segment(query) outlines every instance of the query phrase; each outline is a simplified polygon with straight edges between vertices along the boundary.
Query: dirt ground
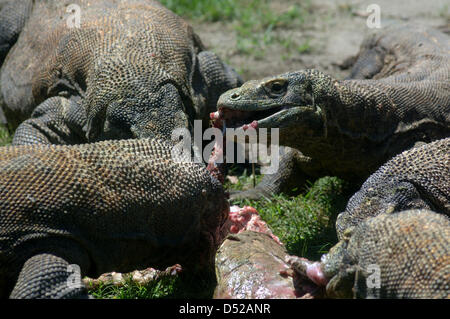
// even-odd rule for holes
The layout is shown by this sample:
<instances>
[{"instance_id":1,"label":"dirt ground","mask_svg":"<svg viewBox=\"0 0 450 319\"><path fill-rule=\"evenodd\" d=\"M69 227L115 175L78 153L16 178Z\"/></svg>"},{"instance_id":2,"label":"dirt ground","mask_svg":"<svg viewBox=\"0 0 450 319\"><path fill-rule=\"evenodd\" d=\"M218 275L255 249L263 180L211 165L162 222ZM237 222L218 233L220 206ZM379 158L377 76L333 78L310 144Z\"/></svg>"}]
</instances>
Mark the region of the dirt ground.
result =
<instances>
[{"instance_id":1,"label":"dirt ground","mask_svg":"<svg viewBox=\"0 0 450 319\"><path fill-rule=\"evenodd\" d=\"M282 34L300 45L304 39L309 39L310 51L302 54L296 52L286 57L284 53L285 49L279 45L271 45L265 48L265 55L256 58L251 55L240 54L236 48L236 35L231 25L223 22L207 23L192 23L194 28L208 48L215 52L231 65L243 76L244 80L255 79L284 72L308 68L317 68L338 78L344 78L349 70L343 70L339 67L345 59L357 53L364 36L371 32L376 32L377 29L370 29L367 25L367 7L375 2L380 8L382 28L394 23L421 23L431 26L449 28L450 24L450 6L448 0L366 0L362 1L352 0L312 0L308 14L312 19L303 28L275 30L275 37ZM271 7L278 12L286 11L292 5L301 1L283 0L271 3Z\"/></svg>"}]
</instances>

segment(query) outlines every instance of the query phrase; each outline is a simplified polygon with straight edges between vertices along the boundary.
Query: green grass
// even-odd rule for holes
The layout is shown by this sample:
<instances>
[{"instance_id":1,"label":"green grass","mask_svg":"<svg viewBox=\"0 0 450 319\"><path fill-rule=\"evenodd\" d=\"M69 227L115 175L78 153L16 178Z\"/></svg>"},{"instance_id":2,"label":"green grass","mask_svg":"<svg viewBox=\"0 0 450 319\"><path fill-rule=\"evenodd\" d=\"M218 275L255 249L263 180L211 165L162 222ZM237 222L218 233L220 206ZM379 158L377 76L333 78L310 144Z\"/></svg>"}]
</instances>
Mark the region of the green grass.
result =
<instances>
[{"instance_id":1,"label":"green grass","mask_svg":"<svg viewBox=\"0 0 450 319\"><path fill-rule=\"evenodd\" d=\"M118 287L112 284L101 284L97 289L90 290L90 294L94 297L100 299L139 299L162 298L169 296L174 293L176 279L168 277L156 281L152 281L149 285L139 285L132 282L131 277L125 279L126 281L123 287Z\"/></svg>"},{"instance_id":2,"label":"green grass","mask_svg":"<svg viewBox=\"0 0 450 319\"><path fill-rule=\"evenodd\" d=\"M0 124L0 146L3 146L8 145L11 143L12 139L13 136L9 133L9 130L5 126Z\"/></svg>"},{"instance_id":3,"label":"green grass","mask_svg":"<svg viewBox=\"0 0 450 319\"><path fill-rule=\"evenodd\" d=\"M311 1L308 0L293 4L281 9L273 6L273 2L266 0L223 0L219 1L201 0L161 0L160 2L168 8L183 17L196 22L212 22L223 21L230 25L236 34L236 43L229 45L237 48L237 53L240 54L252 55L256 59L261 58L265 53L265 48L272 45L284 46L288 53L296 49L296 44L285 46L291 39L289 35L284 32L275 33L276 30L286 30L300 28L306 25L311 19ZM310 53L311 47L307 50L302 50L302 53Z\"/></svg>"},{"instance_id":4,"label":"green grass","mask_svg":"<svg viewBox=\"0 0 450 319\"><path fill-rule=\"evenodd\" d=\"M167 299L172 298L211 298L213 292L214 284L210 279L208 282L202 278L200 283L197 275L195 280L191 277L184 277L178 276L176 277L166 276L153 281L145 285L138 284L132 281L131 275L125 278L125 285L118 287L112 284L104 283L94 289L89 290L89 293L94 297L98 299L150 299L163 298Z\"/></svg>"},{"instance_id":5,"label":"green grass","mask_svg":"<svg viewBox=\"0 0 450 319\"><path fill-rule=\"evenodd\" d=\"M284 194L276 195L270 198L258 201L244 200L235 202L240 206L247 205L252 206L257 209L263 220L267 222L273 231L285 245L289 253L300 256L312 259L318 259L322 254L327 252L329 248L337 242L335 230L335 221L338 213L344 209L349 196L347 186L345 182L335 177L325 177L318 180L309 187L308 191L297 196L290 197ZM234 185L227 183L228 188L237 189L245 189L251 187L252 179L250 176L240 176L238 184Z\"/></svg>"},{"instance_id":6,"label":"green grass","mask_svg":"<svg viewBox=\"0 0 450 319\"><path fill-rule=\"evenodd\" d=\"M90 294L97 299L155 299L159 298L170 299L195 299L204 298L202 299L212 298L216 284L214 273L205 271L197 274L182 273L176 276L164 276L152 281L145 285L138 284L132 280L131 275L124 275L125 282L123 286L118 287L111 283L103 283L99 286L92 289L88 289Z\"/></svg>"},{"instance_id":7,"label":"green grass","mask_svg":"<svg viewBox=\"0 0 450 319\"><path fill-rule=\"evenodd\" d=\"M450 5L446 4L440 9L439 14L439 15L441 18L450 19L449 6Z\"/></svg>"},{"instance_id":8,"label":"green grass","mask_svg":"<svg viewBox=\"0 0 450 319\"><path fill-rule=\"evenodd\" d=\"M253 181L256 184L260 182L263 176L259 174L259 167L256 168L256 173L254 177L251 173L251 168L244 168L242 171L240 167L236 165L228 169L228 174L226 174L230 176L234 176L238 179L236 184L232 184L229 180L226 180L224 185L226 189L231 190L240 191L245 190L253 186Z\"/></svg>"},{"instance_id":9,"label":"green grass","mask_svg":"<svg viewBox=\"0 0 450 319\"><path fill-rule=\"evenodd\" d=\"M179 15L186 18L199 20L209 22L213 22L221 20L228 20L236 19L239 14L239 0L222 0L218 1L202 0L160 0L160 2L169 9Z\"/></svg>"}]
</instances>

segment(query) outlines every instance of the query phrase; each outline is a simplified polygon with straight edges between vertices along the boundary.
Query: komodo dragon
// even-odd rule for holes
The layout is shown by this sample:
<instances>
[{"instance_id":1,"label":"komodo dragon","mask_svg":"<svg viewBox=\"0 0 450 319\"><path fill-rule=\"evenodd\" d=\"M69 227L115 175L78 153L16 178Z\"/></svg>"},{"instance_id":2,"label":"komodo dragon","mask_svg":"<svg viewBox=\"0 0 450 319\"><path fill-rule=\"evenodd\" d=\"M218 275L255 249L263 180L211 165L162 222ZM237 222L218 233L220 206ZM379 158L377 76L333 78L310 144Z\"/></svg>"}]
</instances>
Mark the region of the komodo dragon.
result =
<instances>
[{"instance_id":1,"label":"komodo dragon","mask_svg":"<svg viewBox=\"0 0 450 319\"><path fill-rule=\"evenodd\" d=\"M229 206L221 184L201 164L179 162L171 157L172 143L155 139L130 139L77 145L29 145L0 147L0 252L0 297L25 298L67 298L86 297L86 292L81 283L81 275L95 277L110 271L127 272L152 266L159 268L179 264L188 271L214 271L214 253L226 234L225 223L228 217ZM73 272L72 264L79 265L82 274Z\"/></svg>"},{"instance_id":2,"label":"komodo dragon","mask_svg":"<svg viewBox=\"0 0 450 319\"><path fill-rule=\"evenodd\" d=\"M342 238L344 232L347 228L355 226L365 219L384 213L400 211L410 209L426 209L450 216L450 138L446 138L404 152L396 156L371 175L358 192L351 197L344 212L338 215L336 226L338 237Z\"/></svg>"},{"instance_id":3,"label":"komodo dragon","mask_svg":"<svg viewBox=\"0 0 450 319\"><path fill-rule=\"evenodd\" d=\"M318 284L327 285L327 294L331 297L355 297L407 298L450 298L450 138L446 138L403 152L389 161L368 178L360 190L349 201L345 211L338 216L336 228L340 241L328 254L322 257L322 262L311 264L302 259L293 258L293 265L298 271L309 277ZM368 289L366 280L375 269L371 265L379 267L381 277L380 289Z\"/></svg>"},{"instance_id":4,"label":"komodo dragon","mask_svg":"<svg viewBox=\"0 0 450 319\"><path fill-rule=\"evenodd\" d=\"M450 221L448 217L425 209L412 210L380 215L366 219L355 227L348 229L340 242L331 249L327 255L323 255L320 263L310 263L301 258L288 257L287 260L297 272L309 278L320 285L326 285L327 297L352 298L450 298Z\"/></svg>"},{"instance_id":5,"label":"komodo dragon","mask_svg":"<svg viewBox=\"0 0 450 319\"><path fill-rule=\"evenodd\" d=\"M428 27L405 24L388 27L367 38L363 43L349 79L340 81L315 69L288 73L255 81L248 81L239 88L228 91L219 98L217 112L213 115L219 128L224 120L227 127L244 127L249 125L259 128L279 128L279 143L299 150L302 154L292 149L283 157L277 174L268 175L256 188L239 194L233 194L232 198L248 197L254 198L285 190L282 185L296 185L300 189L307 179L313 180L325 175L338 176L359 187L367 177L393 156L420 143L425 143L450 136L450 36Z\"/></svg>"},{"instance_id":6,"label":"komodo dragon","mask_svg":"<svg viewBox=\"0 0 450 319\"><path fill-rule=\"evenodd\" d=\"M321 258L321 262L311 262L303 258L288 256L286 260L296 272L302 283L297 285L282 278L276 269L282 269L286 264L278 258L284 250L268 237L262 237L250 232L244 235L229 237L220 247L216 256L216 271L218 275L218 288L216 292L219 296L236 297L257 292L272 296L295 297L314 290L309 284L315 283L317 288L326 287L326 298L450 298L450 138L445 138L404 152L394 157L368 178L360 190L349 201L345 211L338 216L336 228L340 242ZM256 267L251 276L244 271L249 267ZM239 241L246 247L244 252L240 252ZM316 297L320 297L321 290L316 290Z\"/></svg>"},{"instance_id":7,"label":"komodo dragon","mask_svg":"<svg viewBox=\"0 0 450 319\"><path fill-rule=\"evenodd\" d=\"M156 137L170 139L174 128L191 128L195 119L205 120L205 129L209 121L208 113L215 109L217 100L220 94L243 83L237 73L225 64L212 52L206 51L199 38L187 23L154 0L101 0L97 1L79 0L48 1L14 0L3 6L0 12L0 30L7 29L7 33L0 35L0 49L6 50L12 46L2 66L0 77L0 104L10 125L15 126L25 120L16 131L12 144L50 143L55 144L77 144L108 139ZM77 13L81 24L77 28Z\"/></svg>"}]
</instances>

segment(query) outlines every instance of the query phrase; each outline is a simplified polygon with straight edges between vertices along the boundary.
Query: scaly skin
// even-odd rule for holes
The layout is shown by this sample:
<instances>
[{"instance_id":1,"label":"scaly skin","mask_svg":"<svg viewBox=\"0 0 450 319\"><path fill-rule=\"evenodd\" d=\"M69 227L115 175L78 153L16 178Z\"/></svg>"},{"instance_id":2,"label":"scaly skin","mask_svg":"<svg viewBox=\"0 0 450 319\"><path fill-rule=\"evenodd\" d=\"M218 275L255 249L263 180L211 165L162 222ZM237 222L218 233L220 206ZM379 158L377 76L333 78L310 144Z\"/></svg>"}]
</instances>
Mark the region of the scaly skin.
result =
<instances>
[{"instance_id":1,"label":"scaly skin","mask_svg":"<svg viewBox=\"0 0 450 319\"><path fill-rule=\"evenodd\" d=\"M154 0L129 0L125 1L105 0L96 1L80 0L48 1L20 0L21 6L12 12L6 7L1 9L0 31L7 23L15 25L5 40L0 37L0 47L11 48L1 70L0 79L0 104L10 125L15 126L25 120L16 131L13 144L51 143L56 144L76 144L111 139L156 137L170 140L172 131L176 128L192 128L193 120L200 119L207 123L209 114L215 107L220 94L242 83L240 77L213 53L206 51L200 40L187 23ZM80 27L68 27L72 15L66 12L69 5L78 5L81 11ZM21 33L14 45L19 29Z\"/></svg>"},{"instance_id":2,"label":"scaly skin","mask_svg":"<svg viewBox=\"0 0 450 319\"><path fill-rule=\"evenodd\" d=\"M312 263L292 256L291 264L298 273L327 288L328 297L399 298L448 298L450 294L450 222L448 218L450 214L450 138L440 140L403 152L386 163L365 182L360 190L349 201L345 211L337 217L336 228L340 242L332 248L328 254L323 256L321 263ZM374 264L380 271L381 287L371 290L367 283L373 281Z\"/></svg>"},{"instance_id":3,"label":"scaly skin","mask_svg":"<svg viewBox=\"0 0 450 319\"><path fill-rule=\"evenodd\" d=\"M311 262L303 258L288 256L286 261L299 277L307 278L321 287L326 288L326 298L406 298L410 299L427 298L450 298L450 240L450 221L447 217L428 210L409 210L390 214L382 214L367 219L354 227L347 229L341 241L331 248L328 254L322 256L321 262Z\"/></svg>"},{"instance_id":4,"label":"scaly skin","mask_svg":"<svg viewBox=\"0 0 450 319\"><path fill-rule=\"evenodd\" d=\"M214 108L221 93L242 83L240 77L213 53L206 51L200 40L187 23L155 1L147 0L116 1L112 0L90 1L86 0L48 1L17 0L0 7L0 30L8 29L0 38L0 51L8 54L0 72L0 104L10 125L15 126L25 120L16 130L12 144L77 144L113 139L120 141L61 147L29 146L0 148L0 295L16 298L63 298L86 297L85 288L66 285L74 274L68 270L71 263L80 266L82 275L96 276L109 271L125 272L150 266L163 267L179 263L186 269L212 269L215 250L224 232L220 228L227 216L228 204L220 184L201 164L173 163L170 141L174 128L191 128L194 119L208 120L208 113ZM80 28L68 26L67 5L78 5L81 10ZM141 140L122 140L136 137Z\"/></svg>"},{"instance_id":5,"label":"scaly skin","mask_svg":"<svg viewBox=\"0 0 450 319\"><path fill-rule=\"evenodd\" d=\"M396 212L409 209L427 209L439 213L450 216L450 138L440 140L403 152L389 161L373 174L369 178L362 186L360 190L350 198L346 208L337 218L336 227L338 237L342 238L343 234L346 229L357 225L365 219L384 213Z\"/></svg>"},{"instance_id":6,"label":"scaly skin","mask_svg":"<svg viewBox=\"0 0 450 319\"><path fill-rule=\"evenodd\" d=\"M202 164L178 162L171 154L172 144L155 139L137 139L133 140L109 141L72 146L34 145L0 147L0 251L0 296L5 297L10 293L12 298L71 298L87 296L84 288L67 285L68 280L78 279L81 284L81 276L95 277L110 271L125 272L152 267L164 268L179 263L186 271L214 271L214 254L225 233L222 228L228 216L229 206L220 182L213 178ZM76 263L81 269L81 273L74 273L67 267Z\"/></svg>"},{"instance_id":7,"label":"scaly skin","mask_svg":"<svg viewBox=\"0 0 450 319\"><path fill-rule=\"evenodd\" d=\"M227 127L237 127L257 121L257 128L279 128L280 144L300 150L306 160L287 172L279 171L275 179L291 180L290 174L297 175L300 183L326 175L339 176L358 186L372 173L393 156L413 147L418 143L425 143L450 136L450 45L449 36L433 29L412 25L401 25L382 30L364 41L351 75L352 79L338 80L317 70L303 70L246 82L239 88L228 91L219 98L217 127L225 119ZM251 197L258 197L254 190ZM238 197L247 197L245 192ZM301 156L290 156L295 160ZM277 190L282 190L282 182Z\"/></svg>"},{"instance_id":8,"label":"scaly skin","mask_svg":"<svg viewBox=\"0 0 450 319\"><path fill-rule=\"evenodd\" d=\"M366 219L354 228L348 229L343 239L322 258L321 267L324 274L329 280L326 288L328 297L389 298L450 298L450 221L447 217L428 210L410 210L389 214L381 214L375 217ZM380 276L380 286L376 287L377 281L374 276L378 270L374 267L378 267Z\"/></svg>"}]
</instances>

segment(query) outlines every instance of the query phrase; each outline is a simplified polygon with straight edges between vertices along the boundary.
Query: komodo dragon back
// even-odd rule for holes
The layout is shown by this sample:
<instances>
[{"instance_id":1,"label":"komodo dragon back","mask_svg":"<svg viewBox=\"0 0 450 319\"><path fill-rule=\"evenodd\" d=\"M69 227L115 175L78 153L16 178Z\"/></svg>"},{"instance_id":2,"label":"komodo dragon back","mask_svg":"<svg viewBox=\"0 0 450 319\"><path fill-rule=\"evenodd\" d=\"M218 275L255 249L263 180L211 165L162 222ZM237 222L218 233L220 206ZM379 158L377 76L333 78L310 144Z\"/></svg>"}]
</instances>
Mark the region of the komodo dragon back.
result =
<instances>
[{"instance_id":1,"label":"komodo dragon back","mask_svg":"<svg viewBox=\"0 0 450 319\"><path fill-rule=\"evenodd\" d=\"M342 237L343 233L347 228L355 226L365 219L379 214L416 208L427 209L450 216L450 138L446 138L403 152L389 161L375 172L350 199L345 210L337 217L336 226L338 236Z\"/></svg>"},{"instance_id":2,"label":"komodo dragon back","mask_svg":"<svg viewBox=\"0 0 450 319\"><path fill-rule=\"evenodd\" d=\"M94 277L109 271L125 272L150 267L165 267L180 263L186 270L213 269L214 253L221 240L221 227L227 218L229 206L221 184L200 164L183 162L172 154L172 147L170 143L152 139L109 141L73 146L35 145L4 147L0 150L0 249L0 286L12 288L24 263L34 256L30 263L43 263L42 277L34 266L33 273L21 272L25 284L31 275L40 285L30 296L38 297L46 289L52 290L52 280L67 280L62 277L54 278L55 273L45 274L46 264L57 258L59 263L80 265L82 274ZM19 284L19 296L27 295L28 286Z\"/></svg>"},{"instance_id":3,"label":"komodo dragon back","mask_svg":"<svg viewBox=\"0 0 450 319\"><path fill-rule=\"evenodd\" d=\"M322 258L322 268L327 277L331 278L327 285L327 295L337 297L382 298L450 298L450 221L448 217L428 210L410 210L389 214L382 214L362 222L346 234L344 238Z\"/></svg>"}]
</instances>

